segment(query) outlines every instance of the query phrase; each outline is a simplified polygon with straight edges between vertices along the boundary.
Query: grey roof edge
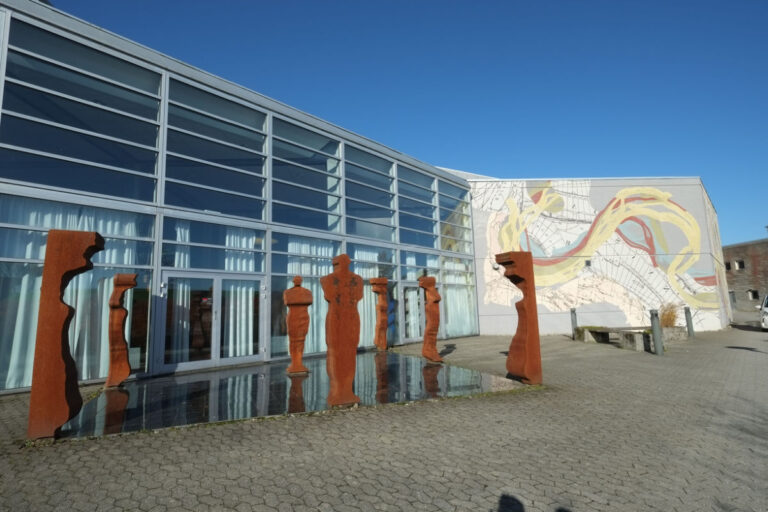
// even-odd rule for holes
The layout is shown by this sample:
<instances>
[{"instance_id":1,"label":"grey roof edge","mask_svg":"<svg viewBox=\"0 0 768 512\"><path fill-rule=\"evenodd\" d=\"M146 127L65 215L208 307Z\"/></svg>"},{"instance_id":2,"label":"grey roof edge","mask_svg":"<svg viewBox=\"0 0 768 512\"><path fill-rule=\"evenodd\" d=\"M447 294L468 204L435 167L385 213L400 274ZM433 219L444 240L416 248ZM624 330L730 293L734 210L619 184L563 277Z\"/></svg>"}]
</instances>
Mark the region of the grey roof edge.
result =
<instances>
[{"instance_id":1,"label":"grey roof edge","mask_svg":"<svg viewBox=\"0 0 768 512\"><path fill-rule=\"evenodd\" d=\"M166 69L180 75L262 107L346 140L400 161L405 164L415 167L457 184L466 186L467 182L459 176L408 155L397 150L317 117L231 81L208 72L74 16L53 6L32 0L0 0L0 6L46 23L78 36L98 43L124 54L131 56L152 66Z\"/></svg>"},{"instance_id":2,"label":"grey roof edge","mask_svg":"<svg viewBox=\"0 0 768 512\"><path fill-rule=\"evenodd\" d=\"M476 178L467 178L467 182L481 182L485 181L489 182L512 181L573 181L580 180L599 181L618 180L622 181L631 180L683 180L696 184L701 183L701 178L697 176L634 176L622 177L618 176L614 177L547 177L525 178L506 178L480 177ZM466 174L474 174L461 171Z\"/></svg>"},{"instance_id":3,"label":"grey roof edge","mask_svg":"<svg viewBox=\"0 0 768 512\"><path fill-rule=\"evenodd\" d=\"M723 249L732 248L743 247L753 245L764 244L762 243L768 244L768 238L764 238L762 239L758 239L750 241L736 243L722 246Z\"/></svg>"}]
</instances>

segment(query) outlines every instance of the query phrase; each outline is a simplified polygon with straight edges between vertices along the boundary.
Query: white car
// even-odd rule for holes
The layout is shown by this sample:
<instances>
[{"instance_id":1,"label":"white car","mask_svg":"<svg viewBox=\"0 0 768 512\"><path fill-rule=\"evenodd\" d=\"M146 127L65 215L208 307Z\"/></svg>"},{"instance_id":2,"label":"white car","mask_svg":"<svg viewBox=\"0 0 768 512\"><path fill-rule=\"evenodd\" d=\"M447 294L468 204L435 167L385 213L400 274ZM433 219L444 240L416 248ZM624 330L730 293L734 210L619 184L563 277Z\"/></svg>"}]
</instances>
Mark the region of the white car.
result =
<instances>
[{"instance_id":1,"label":"white car","mask_svg":"<svg viewBox=\"0 0 768 512\"><path fill-rule=\"evenodd\" d=\"M756 309L760 310L760 324L763 331L768 331L768 295L767 293L761 305L757 305Z\"/></svg>"}]
</instances>

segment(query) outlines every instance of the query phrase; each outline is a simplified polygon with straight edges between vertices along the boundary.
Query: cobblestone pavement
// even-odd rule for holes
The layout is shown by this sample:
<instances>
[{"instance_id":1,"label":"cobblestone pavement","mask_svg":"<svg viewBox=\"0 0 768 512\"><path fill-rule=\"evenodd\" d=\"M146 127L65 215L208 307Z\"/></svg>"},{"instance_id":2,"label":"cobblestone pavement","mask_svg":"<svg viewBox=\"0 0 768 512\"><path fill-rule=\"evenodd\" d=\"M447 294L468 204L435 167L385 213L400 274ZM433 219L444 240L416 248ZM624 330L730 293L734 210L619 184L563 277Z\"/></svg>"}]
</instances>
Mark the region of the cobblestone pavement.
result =
<instances>
[{"instance_id":1,"label":"cobblestone pavement","mask_svg":"<svg viewBox=\"0 0 768 512\"><path fill-rule=\"evenodd\" d=\"M702 334L694 341L670 346L662 357L622 350L606 345L587 345L552 336L542 340L545 389L284 417L22 447L12 440L23 434L25 395L1 396L0 510L280 510L462 510L531 512L768 510L768 334L753 330L731 330ZM439 343L449 363L502 371L508 338L486 337ZM402 350L418 353L417 345Z\"/></svg>"}]
</instances>

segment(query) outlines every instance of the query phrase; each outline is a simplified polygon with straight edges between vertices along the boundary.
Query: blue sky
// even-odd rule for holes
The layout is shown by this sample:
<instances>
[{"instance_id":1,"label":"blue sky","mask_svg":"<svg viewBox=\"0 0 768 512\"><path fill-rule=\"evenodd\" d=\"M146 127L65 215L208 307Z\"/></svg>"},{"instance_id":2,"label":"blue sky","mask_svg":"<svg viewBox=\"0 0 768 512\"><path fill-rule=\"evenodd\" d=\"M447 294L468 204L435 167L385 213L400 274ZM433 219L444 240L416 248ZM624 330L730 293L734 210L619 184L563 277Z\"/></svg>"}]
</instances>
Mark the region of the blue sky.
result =
<instances>
[{"instance_id":1,"label":"blue sky","mask_svg":"<svg viewBox=\"0 0 768 512\"><path fill-rule=\"evenodd\" d=\"M718 213L722 242L728 244L767 237L768 89L768 0L641 0L543 1L368 0L258 1L51 0L56 7L133 40L433 164L497 177L532 178L638 176L701 176Z\"/></svg>"}]
</instances>

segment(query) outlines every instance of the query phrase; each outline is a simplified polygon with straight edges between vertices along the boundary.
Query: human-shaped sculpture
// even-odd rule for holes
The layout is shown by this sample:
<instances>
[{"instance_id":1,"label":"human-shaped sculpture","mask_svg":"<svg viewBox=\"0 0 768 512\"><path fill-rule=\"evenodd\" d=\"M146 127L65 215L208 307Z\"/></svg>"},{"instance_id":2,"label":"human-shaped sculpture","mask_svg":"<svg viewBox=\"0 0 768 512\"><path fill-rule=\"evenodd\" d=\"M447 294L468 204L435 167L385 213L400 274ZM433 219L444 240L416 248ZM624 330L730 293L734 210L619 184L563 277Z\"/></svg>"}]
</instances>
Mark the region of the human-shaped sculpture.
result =
<instances>
[{"instance_id":1,"label":"human-shaped sculpture","mask_svg":"<svg viewBox=\"0 0 768 512\"><path fill-rule=\"evenodd\" d=\"M523 298L515 304L518 315L518 323L516 332L511 342L506 363L508 377L516 379L528 384L542 384L542 374L538 320L532 254L525 251L515 251L495 255L496 262L505 268L504 276L522 291Z\"/></svg>"},{"instance_id":2,"label":"human-shaped sculpture","mask_svg":"<svg viewBox=\"0 0 768 512\"><path fill-rule=\"evenodd\" d=\"M289 350L291 358L291 363L286 371L289 374L309 373L309 370L304 366L302 361L306 336L309 328L310 320L308 309L309 305L313 304L313 299L311 291L301 286L303 280L299 275L293 278L294 287L288 289L283 292L283 300L288 308L286 321L289 338Z\"/></svg>"},{"instance_id":3,"label":"human-shaped sculpture","mask_svg":"<svg viewBox=\"0 0 768 512\"><path fill-rule=\"evenodd\" d=\"M370 279L372 290L377 296L376 311L377 313L376 318L374 344L379 351L387 351L387 345L388 309L389 305L388 296L388 279L384 277Z\"/></svg>"},{"instance_id":4,"label":"human-shaped sculpture","mask_svg":"<svg viewBox=\"0 0 768 512\"><path fill-rule=\"evenodd\" d=\"M78 386L77 368L70 352L68 336L69 324L74 314L74 309L63 302L62 297L69 282L77 275L93 268L90 258L97 252L104 249L104 239L96 232L49 230L41 286L28 422L27 438L32 439L58 436L62 425L77 414L83 405Z\"/></svg>"},{"instance_id":5,"label":"human-shaped sculpture","mask_svg":"<svg viewBox=\"0 0 768 512\"><path fill-rule=\"evenodd\" d=\"M436 282L435 277L427 276L423 276L418 279L419 286L425 290L425 306L426 322L423 341L422 356L433 362L443 362L442 358L437 350L436 344L440 321L440 315L439 304L441 297L436 288Z\"/></svg>"},{"instance_id":6,"label":"human-shaped sculpture","mask_svg":"<svg viewBox=\"0 0 768 512\"><path fill-rule=\"evenodd\" d=\"M109 303L110 310L109 323L109 340L110 360L108 376L104 388L119 387L130 374L131 370L128 354L128 347L125 337L125 327L128 313L123 304L124 295L126 291L135 287L137 274L116 274L113 279L113 291Z\"/></svg>"},{"instance_id":7,"label":"human-shaped sculpture","mask_svg":"<svg viewBox=\"0 0 768 512\"><path fill-rule=\"evenodd\" d=\"M348 255L342 254L333 259L334 272L320 279L325 300L329 302L329 308L326 319L327 369L330 380L330 388L327 400L329 406L353 405L360 402L360 398L354 394L353 386L356 367L356 354L359 341L360 323L357 305L363 294L363 282L361 277L349 270L350 259Z\"/></svg>"}]
</instances>

